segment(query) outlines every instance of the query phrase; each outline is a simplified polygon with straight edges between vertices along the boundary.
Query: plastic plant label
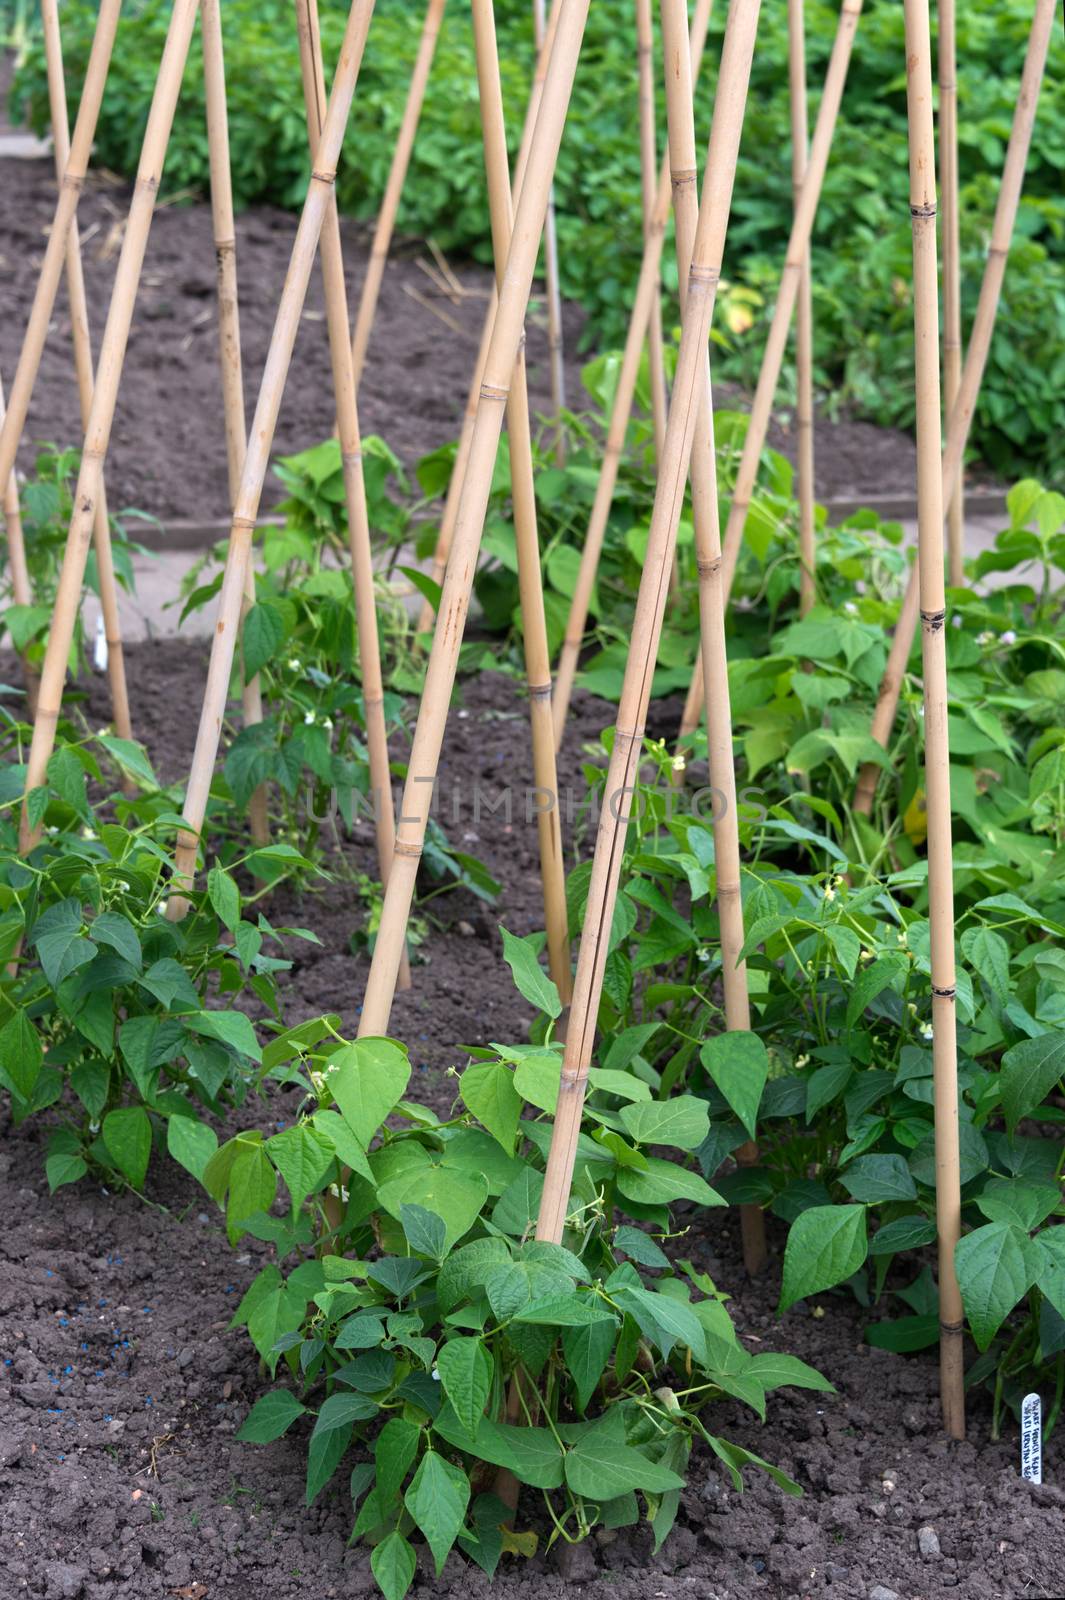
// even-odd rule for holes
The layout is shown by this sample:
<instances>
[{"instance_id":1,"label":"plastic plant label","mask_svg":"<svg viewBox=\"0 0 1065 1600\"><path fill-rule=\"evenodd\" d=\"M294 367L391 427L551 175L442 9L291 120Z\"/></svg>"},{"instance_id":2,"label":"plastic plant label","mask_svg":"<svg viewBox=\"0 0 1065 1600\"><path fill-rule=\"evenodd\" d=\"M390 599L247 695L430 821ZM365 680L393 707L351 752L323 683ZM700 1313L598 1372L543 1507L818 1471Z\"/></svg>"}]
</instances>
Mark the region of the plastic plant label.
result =
<instances>
[{"instance_id":1,"label":"plastic plant label","mask_svg":"<svg viewBox=\"0 0 1065 1600\"><path fill-rule=\"evenodd\" d=\"M1021 1415L1021 1475L1023 1479L1039 1485L1042 1481L1041 1399L1037 1393L1030 1393L1023 1399Z\"/></svg>"}]
</instances>

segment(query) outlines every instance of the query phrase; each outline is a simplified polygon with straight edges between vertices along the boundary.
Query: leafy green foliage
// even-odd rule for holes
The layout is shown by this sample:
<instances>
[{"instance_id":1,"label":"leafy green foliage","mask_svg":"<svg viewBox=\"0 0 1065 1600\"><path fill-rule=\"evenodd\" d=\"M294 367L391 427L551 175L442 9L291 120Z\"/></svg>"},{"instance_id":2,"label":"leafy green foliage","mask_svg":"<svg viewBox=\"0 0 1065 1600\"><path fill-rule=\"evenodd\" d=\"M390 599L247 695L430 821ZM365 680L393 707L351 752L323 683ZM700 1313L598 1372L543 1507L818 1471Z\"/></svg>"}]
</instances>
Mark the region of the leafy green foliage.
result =
<instances>
[{"instance_id":1,"label":"leafy green foliage","mask_svg":"<svg viewBox=\"0 0 1065 1600\"><path fill-rule=\"evenodd\" d=\"M906 135L903 24L898 6L881 2L864 7L812 242L818 386L883 422L912 423L910 244L908 221L895 202L905 183ZM635 33L631 16L592 8L556 177L562 290L589 310L589 336L620 342L639 269L642 241ZM1052 470L1061 466L1064 279L1059 246L1063 226L1062 45L1055 33L996 334L974 424L974 449L1002 471L1026 463ZM786 30L767 20L760 31L733 204L717 340L724 374L753 385L792 217ZM309 167L291 13L284 4L229 0L224 9L234 190L238 203L300 204ZM491 260L472 41L467 16L447 11L398 217L401 231L432 235L444 247ZM1023 0L971 10L958 19L962 280L966 326L974 310L1031 14ZM356 94L350 141L336 182L341 209L369 219L378 209L399 125L423 9L411 0L380 0ZM98 157L108 168L133 175L168 14L164 0L148 0L122 19L98 131ZM167 157L166 182L171 191L207 189L201 45L195 36ZM532 66L532 30L527 6L508 0L496 9L511 156L516 152ZM809 0L806 17L808 77L815 95L822 82L839 12L831 0ZM69 0L64 13L64 41L72 98L83 79L95 10L88 0ZM13 86L15 100L28 100L35 128L45 131L48 105L42 51L29 53ZM695 112L701 142L709 129L724 16L712 16ZM339 2L321 6L327 72L339 46L346 10ZM672 248L666 244L663 275L670 293L677 289ZM659 145L664 146L664 109L659 95Z\"/></svg>"}]
</instances>

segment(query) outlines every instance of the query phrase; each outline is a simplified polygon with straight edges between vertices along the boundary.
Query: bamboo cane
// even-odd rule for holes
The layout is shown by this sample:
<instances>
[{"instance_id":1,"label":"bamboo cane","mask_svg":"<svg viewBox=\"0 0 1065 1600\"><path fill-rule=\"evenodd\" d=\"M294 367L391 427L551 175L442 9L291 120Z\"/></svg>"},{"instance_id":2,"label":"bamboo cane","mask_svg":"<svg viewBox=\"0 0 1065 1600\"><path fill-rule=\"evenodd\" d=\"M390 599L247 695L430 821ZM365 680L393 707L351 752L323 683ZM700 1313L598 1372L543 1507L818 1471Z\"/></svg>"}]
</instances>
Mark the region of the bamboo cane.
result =
<instances>
[{"instance_id":1,"label":"bamboo cane","mask_svg":"<svg viewBox=\"0 0 1065 1600\"><path fill-rule=\"evenodd\" d=\"M32 605L32 588L27 564L17 481L13 468L4 484L3 499L3 512L11 581L11 594L15 605L26 606ZM21 657L29 720L35 717L39 684L38 675L29 664L28 656ZM2 384L0 382L0 424L4 414L4 400Z\"/></svg>"},{"instance_id":2,"label":"bamboo cane","mask_svg":"<svg viewBox=\"0 0 1065 1600\"><path fill-rule=\"evenodd\" d=\"M552 411L558 420L555 448L555 463L563 469L567 458L566 433L561 417L566 401L563 328L554 185L549 193L544 230L544 254L547 318L547 335ZM544 0L533 0L534 49L538 62L542 54L546 28Z\"/></svg>"},{"instance_id":3,"label":"bamboo cane","mask_svg":"<svg viewBox=\"0 0 1065 1600\"><path fill-rule=\"evenodd\" d=\"M538 807L537 824L549 970L564 1003L568 1003L571 987L568 923L551 706L551 678L533 475L531 431L524 350L522 338L507 405L507 423L524 654L529 700L535 786L547 803ZM492 233L498 292L509 249L513 216L509 166L494 17L493 0L472 0L473 26Z\"/></svg>"},{"instance_id":4,"label":"bamboo cane","mask_svg":"<svg viewBox=\"0 0 1065 1600\"><path fill-rule=\"evenodd\" d=\"M371 783L374 796L375 838L381 884L387 885L393 854L395 826L375 595L375 582L347 304L338 210L334 190L328 198L320 248L346 505ZM313 161L326 116L326 95L316 0L295 0L310 153ZM401 956L398 988L409 989L411 980L406 949Z\"/></svg>"},{"instance_id":5,"label":"bamboo cane","mask_svg":"<svg viewBox=\"0 0 1065 1600\"><path fill-rule=\"evenodd\" d=\"M942 462L945 501L958 480L993 333L1012 233L1016 217L1055 12L1055 0L1036 0L1032 23L992 229L990 244L958 393L950 415ZM886 749L894 723L903 679L913 645L919 605L917 567L910 572L870 729L873 738ZM875 762L863 766L855 792L854 811L864 815L870 814L881 769Z\"/></svg>"},{"instance_id":6,"label":"bamboo cane","mask_svg":"<svg viewBox=\"0 0 1065 1600\"><path fill-rule=\"evenodd\" d=\"M654 84L653 35L651 0L635 0L638 64L640 152L644 239L645 250L653 220L658 167ZM655 277L648 328L649 365L656 461L661 460L668 404L665 377L660 273Z\"/></svg>"},{"instance_id":7,"label":"bamboo cane","mask_svg":"<svg viewBox=\"0 0 1065 1600\"><path fill-rule=\"evenodd\" d=\"M558 1242L562 1235L567 1209L629 813L640 765L647 708L668 588L668 577L701 400L705 402L706 351L728 220L761 0L731 0L724 38L702 196L699 208L665 441L605 791L607 803L601 811L563 1059L561 1080L536 1237Z\"/></svg>"},{"instance_id":8,"label":"bamboo cane","mask_svg":"<svg viewBox=\"0 0 1065 1600\"><path fill-rule=\"evenodd\" d=\"M946 425L960 388L962 362L960 262L960 212L957 121L956 45L956 0L938 0L939 154L941 199L943 306L943 398ZM948 550L950 582L954 587L964 584L964 472L960 467L957 482L949 497L948 528Z\"/></svg>"},{"instance_id":9,"label":"bamboo cane","mask_svg":"<svg viewBox=\"0 0 1065 1600\"><path fill-rule=\"evenodd\" d=\"M964 1313L953 1261L961 1226L950 779L947 719L946 612L944 573L938 287L936 237L935 144L928 0L904 0L914 301L919 580L924 678L925 776L927 803L933 1045L941 1397L945 1427L953 1437L964 1438L963 1332Z\"/></svg>"},{"instance_id":10,"label":"bamboo cane","mask_svg":"<svg viewBox=\"0 0 1065 1600\"><path fill-rule=\"evenodd\" d=\"M809 244L802 259L796 307L796 367L797 495L799 510L800 588L799 615L806 616L816 599L815 564L816 560L815 533L813 358L813 330L811 256ZM789 62L794 207L798 209L808 154L808 129L805 48L804 0L788 0Z\"/></svg>"},{"instance_id":11,"label":"bamboo cane","mask_svg":"<svg viewBox=\"0 0 1065 1600\"><path fill-rule=\"evenodd\" d=\"M101 609L108 655L108 670L115 730L120 737L131 738L132 733L109 517L102 473L93 528ZM76 226L69 227L66 245L66 274L82 430L87 428L91 409L94 381L90 331L78 231ZM41 0L41 14L45 51L56 176L61 187L70 156L70 136L57 0ZM125 786L131 790L136 788L128 779Z\"/></svg>"},{"instance_id":12,"label":"bamboo cane","mask_svg":"<svg viewBox=\"0 0 1065 1600\"><path fill-rule=\"evenodd\" d=\"M737 801L722 586L719 511L709 360L697 383L698 410L690 464L694 533L699 584L701 649L708 692L708 749L710 785L722 798L720 815L715 807L713 833L726 1029L747 1031L751 1025L746 967L741 957L744 939ZM697 166L692 75L688 43L686 0L661 0L661 14L670 160L682 315L698 215ZM759 1205L741 1206L741 1225L745 1266L752 1275L762 1269L766 1256L764 1217ZM736 1152L737 1162L748 1167L756 1164L759 1151L751 1139Z\"/></svg>"},{"instance_id":13,"label":"bamboo cane","mask_svg":"<svg viewBox=\"0 0 1065 1600\"><path fill-rule=\"evenodd\" d=\"M398 966L427 822L487 506L506 401L514 372L548 199L590 0L562 0L520 194L485 369L469 457L409 764L402 811L397 826L394 867L387 886L359 1029L360 1036L386 1032Z\"/></svg>"},{"instance_id":14,"label":"bamboo cane","mask_svg":"<svg viewBox=\"0 0 1065 1600\"><path fill-rule=\"evenodd\" d=\"M649 226L622 359L617 379L601 467L571 603L555 681L554 714L556 748L561 745L581 646L632 408L635 387L658 276L671 198L668 155L660 168L654 211ZM697 80L710 14L711 0L696 0L691 25L692 77Z\"/></svg>"},{"instance_id":15,"label":"bamboo cane","mask_svg":"<svg viewBox=\"0 0 1065 1600\"><path fill-rule=\"evenodd\" d=\"M55 740L68 658L78 611L89 543L92 532L136 295L165 154L196 14L196 0L175 0L148 117L141 154L102 342L62 567L42 673L38 707L27 765L26 794L43 784ZM86 144L83 99L59 200L80 185ZM24 804L20 829L20 850L25 855L40 837Z\"/></svg>"},{"instance_id":16,"label":"bamboo cane","mask_svg":"<svg viewBox=\"0 0 1065 1600\"><path fill-rule=\"evenodd\" d=\"M482 379L498 303L498 296L494 283L483 325L477 359L472 373L455 460L453 466L433 559L432 578L437 585L442 583L455 526L479 399ZM517 202L527 160L530 140L542 94L550 46L556 29L560 0L552 0L552 6L538 51L521 145L514 170L514 195ZM434 607L426 600L421 609L418 620L418 632L424 632L433 627Z\"/></svg>"},{"instance_id":17,"label":"bamboo cane","mask_svg":"<svg viewBox=\"0 0 1065 1600\"><path fill-rule=\"evenodd\" d=\"M278 307L245 456L239 492L234 510L202 709L183 811L189 829L178 836L174 872L177 887L191 883L217 751L242 606L251 542L284 387L313 264L335 178L335 172L371 18L374 0L352 0L327 114ZM177 892L170 897L167 916L178 921L188 907L184 896Z\"/></svg>"},{"instance_id":18,"label":"bamboo cane","mask_svg":"<svg viewBox=\"0 0 1065 1600\"><path fill-rule=\"evenodd\" d=\"M49 237L0 434L0 484L5 484L14 466L51 319L67 249L67 241L85 177L114 40L121 0L101 0L69 156L61 181Z\"/></svg>"},{"instance_id":19,"label":"bamboo cane","mask_svg":"<svg viewBox=\"0 0 1065 1600\"><path fill-rule=\"evenodd\" d=\"M730 592L740 544L770 418L804 266L808 258L810 235L823 181L861 7L863 0L843 0L813 137L787 248L778 294L740 460L723 543L723 581L726 600ZM698 724L704 698L701 657L697 659L678 734L679 748L683 751Z\"/></svg>"},{"instance_id":20,"label":"bamboo cane","mask_svg":"<svg viewBox=\"0 0 1065 1600\"><path fill-rule=\"evenodd\" d=\"M219 348L230 511L234 509L247 442L242 372L233 205L223 43L219 0L201 0L201 16L213 234L216 258ZM249 829L253 843L260 848L270 842L266 785L260 785L253 793L248 805ZM243 720L246 727L263 722L261 683L257 674L242 679ZM255 579L253 561L247 563L242 621L255 601Z\"/></svg>"},{"instance_id":21,"label":"bamboo cane","mask_svg":"<svg viewBox=\"0 0 1065 1600\"><path fill-rule=\"evenodd\" d=\"M399 132L375 230L362 289L351 348L356 389L360 383L398 209L408 169L439 33L446 0L429 0Z\"/></svg>"}]
</instances>

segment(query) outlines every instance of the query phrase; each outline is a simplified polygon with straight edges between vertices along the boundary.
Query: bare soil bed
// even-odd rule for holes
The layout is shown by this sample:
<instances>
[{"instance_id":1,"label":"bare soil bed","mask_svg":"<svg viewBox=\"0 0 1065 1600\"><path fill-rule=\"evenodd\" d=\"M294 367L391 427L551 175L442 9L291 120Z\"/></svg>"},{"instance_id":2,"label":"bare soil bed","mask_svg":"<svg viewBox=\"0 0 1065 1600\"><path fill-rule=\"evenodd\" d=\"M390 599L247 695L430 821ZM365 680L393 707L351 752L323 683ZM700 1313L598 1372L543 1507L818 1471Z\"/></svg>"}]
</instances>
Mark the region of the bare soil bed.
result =
<instances>
[{"instance_id":1,"label":"bare soil bed","mask_svg":"<svg viewBox=\"0 0 1065 1600\"><path fill-rule=\"evenodd\" d=\"M146 1202L86 1183L48 1197L42 1168L43 1130L13 1131L5 1122L0 1147L0 1360L0 1595L55 1600L245 1600L323 1600L374 1594L366 1553L345 1547L352 1521L343 1473L310 1510L303 1506L304 1447L298 1432L264 1449L233 1440L262 1382L250 1343L226 1325L265 1251L254 1241L229 1249L214 1207L190 1177L162 1165ZM939 1429L935 1353L900 1358L863 1344L860 1311L845 1295L825 1295L776 1319L782 1234L771 1227L772 1263L758 1282L744 1279L733 1213L690 1213L684 1251L731 1293L736 1327L753 1348L789 1350L820 1367L837 1387L833 1396L783 1390L772 1398L765 1426L732 1401L707 1414L708 1426L780 1464L803 1484L804 1497L793 1500L752 1472L744 1496L734 1495L708 1451L697 1452L675 1532L656 1558L642 1529L502 1567L494 1586L456 1554L438 1582L421 1567L414 1592L538 1600L573 1594L592 1600L867 1600L879 1586L905 1600L992 1600L1060 1595L1065 1587L1065 1500L1061 1430L1045 1455L1046 1487L1032 1488L1018 1479L1016 1429L991 1444L986 1402L973 1400L967 1443L948 1443ZM396 1000L392 1030L407 1041L418 1069L411 1091L441 1107L452 1098L446 1068L463 1063L462 1044L523 1037L529 1016L502 960L498 918L520 934L539 924L534 828L486 817L469 844L505 886L498 914L461 895L440 898L411 993ZM447 730L444 776L525 784L529 767L526 707L512 680L487 673L463 684ZM185 775L194 727L172 711L199 698L206 652L177 642L132 647L130 679L134 723L166 780ZM367 966L346 950L359 911L340 884L303 899L299 916L323 937L322 950L303 948L286 997L290 1019L334 1008L353 1026ZM579 783L581 746L612 718L605 704L578 694L560 770L562 785ZM292 1119L292 1096L278 1090L234 1119L268 1127ZM98 680L86 686L89 720L107 720L107 689ZM373 871L369 835L350 844L351 859Z\"/></svg>"},{"instance_id":2,"label":"bare soil bed","mask_svg":"<svg viewBox=\"0 0 1065 1600\"><path fill-rule=\"evenodd\" d=\"M214 252L209 204L167 203L166 181L152 226L108 457L107 476L111 509L136 508L162 519L202 522L226 518L228 501L222 409L217 364ZM419 264L433 259L420 241L399 242L386 273L359 400L362 430L381 434L407 466L458 435L491 278L483 268L452 262L465 293L458 305L440 294ZM56 199L51 160L0 160L0 300L0 375L11 385ZM295 230L293 214L257 206L237 218L237 258L247 415L250 422ZM914 493L915 447L907 435L846 418L818 423L816 478L819 499L859 500ZM334 409L320 274L314 272L276 433L276 455L300 451L333 431ZM32 469L36 441L77 444L82 438L71 352L69 317L63 288L57 301L19 457L20 469ZM129 196L126 183L92 172L78 208L94 351L99 350ZM547 412L550 401L542 302L528 321L528 358L533 411ZM369 228L345 218L342 229L353 309L357 302L368 250ZM580 386L580 309L566 305L567 399L578 410L588 402ZM784 422L776 423L769 442L793 455L795 439ZM714 390L717 407L745 406L745 397L726 384ZM267 480L264 507L279 499L277 480Z\"/></svg>"}]
</instances>

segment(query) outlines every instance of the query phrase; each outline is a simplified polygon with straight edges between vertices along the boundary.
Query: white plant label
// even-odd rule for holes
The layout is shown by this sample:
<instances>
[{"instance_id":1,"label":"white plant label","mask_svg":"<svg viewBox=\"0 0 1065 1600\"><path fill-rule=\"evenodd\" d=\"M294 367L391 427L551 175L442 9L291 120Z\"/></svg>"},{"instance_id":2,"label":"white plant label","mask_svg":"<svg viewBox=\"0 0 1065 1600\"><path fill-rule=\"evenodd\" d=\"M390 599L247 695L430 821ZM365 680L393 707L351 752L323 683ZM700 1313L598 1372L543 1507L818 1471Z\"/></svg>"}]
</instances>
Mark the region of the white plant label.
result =
<instances>
[{"instance_id":1,"label":"white plant label","mask_svg":"<svg viewBox=\"0 0 1065 1600\"><path fill-rule=\"evenodd\" d=\"M102 672L106 670L108 665L108 644L106 636L104 620L102 614L98 615L97 629L94 644L94 667L97 672Z\"/></svg>"},{"instance_id":2,"label":"white plant label","mask_svg":"<svg viewBox=\"0 0 1065 1600\"><path fill-rule=\"evenodd\" d=\"M1021 1475L1025 1480L1038 1484L1042 1482L1041 1398L1037 1393L1026 1395L1022 1403L1021 1422Z\"/></svg>"}]
</instances>

